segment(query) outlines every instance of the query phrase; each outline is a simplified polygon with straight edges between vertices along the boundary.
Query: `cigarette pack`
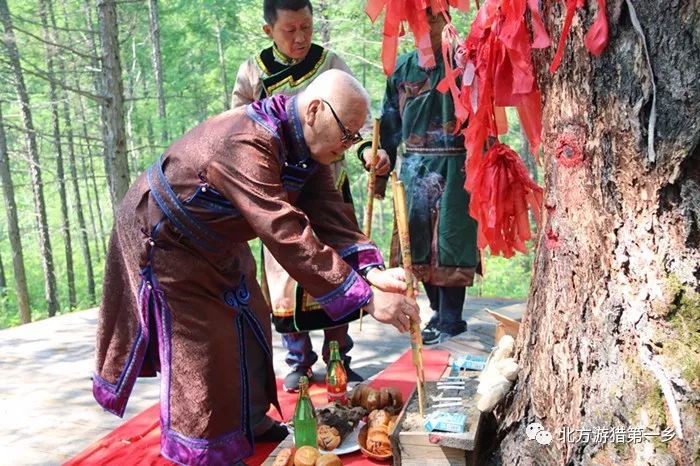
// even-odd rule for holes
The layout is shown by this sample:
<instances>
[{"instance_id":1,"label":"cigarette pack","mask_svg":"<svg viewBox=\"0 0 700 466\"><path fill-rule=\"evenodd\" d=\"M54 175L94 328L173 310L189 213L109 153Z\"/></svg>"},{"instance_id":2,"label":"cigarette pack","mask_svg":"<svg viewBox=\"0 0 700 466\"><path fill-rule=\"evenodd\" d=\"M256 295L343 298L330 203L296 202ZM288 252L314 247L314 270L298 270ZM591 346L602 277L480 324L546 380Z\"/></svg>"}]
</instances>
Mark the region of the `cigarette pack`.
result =
<instances>
[{"instance_id":1,"label":"cigarette pack","mask_svg":"<svg viewBox=\"0 0 700 466\"><path fill-rule=\"evenodd\" d=\"M466 415L462 413L446 412L436 412L427 416L424 426L429 432L438 431L460 433L464 432L464 428L466 420Z\"/></svg>"},{"instance_id":2,"label":"cigarette pack","mask_svg":"<svg viewBox=\"0 0 700 466\"><path fill-rule=\"evenodd\" d=\"M478 371L483 370L486 364L487 357L482 355L475 355L468 354L458 357L453 363L453 368L455 371L466 370L476 370Z\"/></svg>"}]
</instances>

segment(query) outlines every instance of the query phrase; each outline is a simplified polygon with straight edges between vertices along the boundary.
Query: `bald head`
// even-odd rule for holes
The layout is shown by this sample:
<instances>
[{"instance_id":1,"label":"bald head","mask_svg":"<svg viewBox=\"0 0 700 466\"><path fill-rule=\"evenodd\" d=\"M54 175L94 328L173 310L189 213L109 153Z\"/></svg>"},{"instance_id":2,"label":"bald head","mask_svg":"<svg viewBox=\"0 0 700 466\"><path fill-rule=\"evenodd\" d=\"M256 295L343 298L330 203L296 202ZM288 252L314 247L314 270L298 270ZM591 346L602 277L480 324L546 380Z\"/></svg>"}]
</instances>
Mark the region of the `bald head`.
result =
<instances>
[{"instance_id":1,"label":"bald head","mask_svg":"<svg viewBox=\"0 0 700 466\"><path fill-rule=\"evenodd\" d=\"M338 158L351 144L349 136L355 135L363 125L366 119L370 103L368 93L354 77L344 71L332 69L322 73L312 81L306 89L299 94L297 101L297 107L304 129L304 136L314 158L321 163L329 163Z\"/></svg>"},{"instance_id":2,"label":"bald head","mask_svg":"<svg viewBox=\"0 0 700 466\"><path fill-rule=\"evenodd\" d=\"M370 99L368 94L359 81L349 74L343 71L335 69L331 69L324 72L317 76L302 93L299 98L303 103L307 103L315 98L326 100L330 103L339 115L354 111L367 112L370 104Z\"/></svg>"}]
</instances>

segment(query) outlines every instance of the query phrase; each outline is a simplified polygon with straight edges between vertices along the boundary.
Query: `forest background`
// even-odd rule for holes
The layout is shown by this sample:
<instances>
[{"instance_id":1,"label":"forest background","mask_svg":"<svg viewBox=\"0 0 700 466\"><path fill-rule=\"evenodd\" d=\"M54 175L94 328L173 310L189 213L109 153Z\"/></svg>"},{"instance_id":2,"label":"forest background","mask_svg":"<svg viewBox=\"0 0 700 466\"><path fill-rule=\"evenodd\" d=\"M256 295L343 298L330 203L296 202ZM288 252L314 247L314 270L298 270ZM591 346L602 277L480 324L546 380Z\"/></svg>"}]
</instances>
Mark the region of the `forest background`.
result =
<instances>
[{"instance_id":1,"label":"forest background","mask_svg":"<svg viewBox=\"0 0 700 466\"><path fill-rule=\"evenodd\" d=\"M104 131L101 114L102 99L111 97L103 84L103 47L98 18L101 1L77 0L0 0L0 12L4 41L0 47L0 181L3 188L0 210L0 328L98 305L101 293L104 259L113 218L104 148L110 142ZM262 0L126 0L116 2L116 22L124 101L123 110L129 177L132 182L172 141L208 117L228 109L231 92L240 62L271 43L262 31ZM313 0L315 23L314 42L327 46L343 57L371 95L373 116L379 117L386 79L381 68L381 20L373 26L363 11L364 0L331 1ZM469 291L470 295L525 299L530 285L532 253L507 259L484 253L485 275ZM373 237L387 257L392 227L391 197L374 205ZM366 199L367 175L351 150L346 156L355 206L360 222ZM534 177L539 178L514 114L509 113L509 132L501 139L522 154ZM462 38L467 34L474 10L469 14L455 12L452 18ZM408 34L401 40L399 53L413 50L412 36ZM27 293L23 299L15 276L24 273ZM31 316L21 313L20 300L26 299ZM12 237L12 212L16 212L17 224L14 241ZM56 299L46 299L52 289ZM23 80L24 94L17 84ZM251 242L255 252L260 244Z\"/></svg>"}]
</instances>

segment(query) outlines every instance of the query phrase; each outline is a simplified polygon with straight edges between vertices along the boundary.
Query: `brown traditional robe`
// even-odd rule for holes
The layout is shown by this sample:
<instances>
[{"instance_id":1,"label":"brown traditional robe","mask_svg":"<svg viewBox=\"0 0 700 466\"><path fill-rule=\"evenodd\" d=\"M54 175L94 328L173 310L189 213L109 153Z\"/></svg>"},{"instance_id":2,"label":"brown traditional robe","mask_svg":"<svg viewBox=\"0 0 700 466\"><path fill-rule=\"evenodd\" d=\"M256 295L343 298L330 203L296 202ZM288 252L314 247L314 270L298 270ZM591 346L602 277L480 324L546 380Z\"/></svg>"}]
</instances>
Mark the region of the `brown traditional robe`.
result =
<instances>
[{"instance_id":1,"label":"brown traditional robe","mask_svg":"<svg viewBox=\"0 0 700 466\"><path fill-rule=\"evenodd\" d=\"M254 447L250 422L251 396L262 390L277 407L277 400L271 361L270 310L255 279L255 263L246 241L258 236L289 273L312 295L332 320L341 320L368 302L373 292L357 271L383 261L378 250L359 230L352 210L335 187L330 169L311 160L296 110L294 97L278 96L209 118L171 145L156 164L134 182L117 212L108 254L98 330L93 394L106 410L122 416L136 377L161 373L161 452L166 458L184 464L232 464L251 455ZM250 374L246 357L252 350L265 359L266 374ZM266 375L267 387L250 387L260 375Z\"/></svg>"}]
</instances>

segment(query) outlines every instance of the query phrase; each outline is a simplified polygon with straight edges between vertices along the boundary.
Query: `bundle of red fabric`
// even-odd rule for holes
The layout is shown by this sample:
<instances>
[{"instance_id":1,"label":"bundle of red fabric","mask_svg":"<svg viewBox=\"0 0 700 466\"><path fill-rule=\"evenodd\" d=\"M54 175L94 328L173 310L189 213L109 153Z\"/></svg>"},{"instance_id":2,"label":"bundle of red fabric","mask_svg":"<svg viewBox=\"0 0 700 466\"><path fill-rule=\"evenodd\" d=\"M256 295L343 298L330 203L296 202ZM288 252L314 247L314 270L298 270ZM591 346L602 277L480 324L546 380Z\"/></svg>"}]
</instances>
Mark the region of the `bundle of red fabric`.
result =
<instances>
[{"instance_id":1,"label":"bundle of red fabric","mask_svg":"<svg viewBox=\"0 0 700 466\"><path fill-rule=\"evenodd\" d=\"M506 145L501 143L495 143L486 153L481 162L470 176L472 186L469 210L471 215L478 223L478 246L482 249L489 245L491 255L502 255L507 258L513 256L515 251L527 252L525 242L531 238L528 208L531 209L538 224L540 219L543 191L531 178L519 155Z\"/></svg>"},{"instance_id":2,"label":"bundle of red fabric","mask_svg":"<svg viewBox=\"0 0 700 466\"><path fill-rule=\"evenodd\" d=\"M452 26L448 25L443 34L443 54L446 65L446 78L440 85L440 90L450 90L454 99L458 128L468 121L468 126L463 131L468 155L466 170L467 176L465 187L471 194L470 214L479 224L478 239L480 249L489 246L491 254L511 257L515 250L526 252L524 242L531 237L528 216L529 205L538 220L542 189L531 179L523 162L517 154L507 146L498 142L498 136L508 130L503 106L513 106L518 109L523 129L530 142L532 152L536 154L541 141L541 115L540 100L531 59L531 43L525 19L527 0L486 0L480 9L465 42L454 45L458 35ZM534 43L539 47L549 46L549 39L542 25L535 33ZM536 1L530 6L533 19L541 24ZM462 75L461 86L457 86L455 78ZM495 142L484 156L485 148Z\"/></svg>"},{"instance_id":3,"label":"bundle of red fabric","mask_svg":"<svg viewBox=\"0 0 700 466\"><path fill-rule=\"evenodd\" d=\"M395 66L398 43L398 38L404 34L402 22L406 21L414 36L414 41L419 53L419 62L422 67L435 67L435 61L430 42L429 27L425 11L428 7L435 13L446 10L449 6L468 12L470 0L368 0L365 6L365 11L373 23L378 18L382 11L386 9L384 24L382 50L382 59L384 71L387 76L393 72Z\"/></svg>"},{"instance_id":4,"label":"bundle of red fabric","mask_svg":"<svg viewBox=\"0 0 700 466\"><path fill-rule=\"evenodd\" d=\"M456 131L463 131L467 153L465 189L471 193L470 213L479 223L479 248L489 247L492 254L510 256L517 250L525 252L524 241L530 238L528 205L538 222L542 190L530 177L523 162L511 148L498 142L498 135L508 131L504 107L515 106L532 153L538 154L542 130L540 96L531 59L531 48L547 48L551 42L540 13L537 0L485 0L478 12L466 40L461 44L457 32L449 23L443 33L443 54L447 75L438 88L442 92L450 91L455 105ZM431 66L435 64L430 45L428 20L423 12L429 6L433 12L445 10L448 5L468 11L469 0L368 0L365 10L374 22L386 6L382 59L387 76L393 71L398 41L403 21L407 21L414 35L422 66ZM583 39L590 53L600 55L608 43L608 30L604 0L598 0L598 16ZM561 37L549 71L554 72L560 64L575 10L582 7L586 0L564 0L567 10ZM531 42L526 19L528 9L531 17L533 38Z\"/></svg>"}]
</instances>

